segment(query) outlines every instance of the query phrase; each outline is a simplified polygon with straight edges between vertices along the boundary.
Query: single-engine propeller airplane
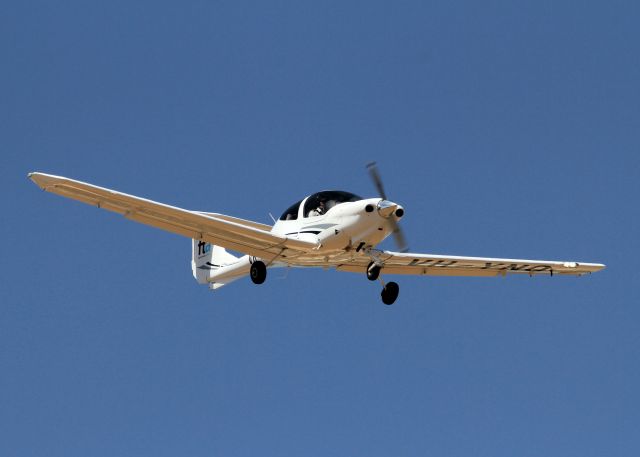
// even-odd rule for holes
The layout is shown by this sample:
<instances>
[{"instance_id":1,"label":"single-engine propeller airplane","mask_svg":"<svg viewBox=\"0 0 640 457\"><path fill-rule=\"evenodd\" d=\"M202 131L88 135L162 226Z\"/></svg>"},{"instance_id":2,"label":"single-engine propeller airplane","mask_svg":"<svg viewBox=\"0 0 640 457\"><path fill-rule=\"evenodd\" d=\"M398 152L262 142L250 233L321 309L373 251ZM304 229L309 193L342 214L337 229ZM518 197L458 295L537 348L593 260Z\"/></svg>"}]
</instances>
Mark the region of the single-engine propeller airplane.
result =
<instances>
[{"instance_id":1,"label":"single-engine propeller airplane","mask_svg":"<svg viewBox=\"0 0 640 457\"><path fill-rule=\"evenodd\" d=\"M408 253L407 243L398 223L405 213L403 206L388 199L375 163L371 163L367 167L380 196L366 199L345 191L321 191L292 204L272 226L222 214L187 210L63 177L35 172L27 176L44 190L118 213L129 219L187 237L192 239L192 272L197 282L216 289L247 275L256 284L264 283L269 267L320 267L365 274L370 281L380 280L383 287L381 294L382 302L391 306L399 295L399 285L394 282L382 282L380 274L397 274L447 276L505 276L510 273L534 275L581 275L602 270L606 265L571 261L550 261L472 257ZM377 245L392 234L398 246L398 252L375 249ZM244 254L241 258L232 255L227 249Z\"/></svg>"}]
</instances>

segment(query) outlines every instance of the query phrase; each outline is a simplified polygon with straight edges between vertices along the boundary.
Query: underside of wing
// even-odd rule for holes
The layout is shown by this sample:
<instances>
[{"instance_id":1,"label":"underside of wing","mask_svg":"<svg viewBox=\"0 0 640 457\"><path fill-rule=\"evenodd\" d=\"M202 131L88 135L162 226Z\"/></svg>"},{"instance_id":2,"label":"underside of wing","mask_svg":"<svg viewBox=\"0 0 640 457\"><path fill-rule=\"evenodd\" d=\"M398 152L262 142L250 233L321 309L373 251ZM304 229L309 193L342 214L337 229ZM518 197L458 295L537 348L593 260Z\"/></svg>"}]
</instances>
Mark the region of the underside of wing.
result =
<instances>
[{"instance_id":1,"label":"underside of wing","mask_svg":"<svg viewBox=\"0 0 640 457\"><path fill-rule=\"evenodd\" d=\"M67 178L41 173L32 173L28 176L43 190L80 201L97 207L118 213L129 219L193 239L205 241L228 249L269 260L295 258L315 248L313 243L289 238L285 236L271 233L269 226L258 223L220 214L191 211L179 208Z\"/></svg>"},{"instance_id":2,"label":"underside of wing","mask_svg":"<svg viewBox=\"0 0 640 457\"><path fill-rule=\"evenodd\" d=\"M503 276L508 274L545 275L574 275L578 276L599 271L606 266L602 264L577 262L573 261L554 261L473 257L453 256L426 254L403 253L386 251L370 251L383 267L383 272L390 274L425 275L440 276L476 276L480 277ZM337 265L336 269L343 271L364 272L372 257L364 254Z\"/></svg>"}]
</instances>

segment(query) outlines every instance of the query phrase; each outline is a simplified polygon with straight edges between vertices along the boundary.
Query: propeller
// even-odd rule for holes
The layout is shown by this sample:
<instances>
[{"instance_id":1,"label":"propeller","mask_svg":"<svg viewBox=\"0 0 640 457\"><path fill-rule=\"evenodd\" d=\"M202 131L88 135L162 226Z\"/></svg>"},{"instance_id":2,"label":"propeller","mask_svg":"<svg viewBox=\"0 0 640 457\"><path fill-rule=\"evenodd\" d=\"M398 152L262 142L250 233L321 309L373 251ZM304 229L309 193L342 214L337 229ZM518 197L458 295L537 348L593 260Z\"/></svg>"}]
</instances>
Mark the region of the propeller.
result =
<instances>
[{"instance_id":1,"label":"propeller","mask_svg":"<svg viewBox=\"0 0 640 457\"><path fill-rule=\"evenodd\" d=\"M379 194L382 199L387 200L386 191L385 193L381 177L378 171L376 162L372 162L367 164L367 168L377 190Z\"/></svg>"},{"instance_id":2,"label":"propeller","mask_svg":"<svg viewBox=\"0 0 640 457\"><path fill-rule=\"evenodd\" d=\"M404 233L397 220L392 215L388 220L392 228L392 233L399 252L407 252L409 248ZM367 163L367 169L376 189L383 200L387 201L387 197L380 174L378 170L376 162Z\"/></svg>"}]
</instances>

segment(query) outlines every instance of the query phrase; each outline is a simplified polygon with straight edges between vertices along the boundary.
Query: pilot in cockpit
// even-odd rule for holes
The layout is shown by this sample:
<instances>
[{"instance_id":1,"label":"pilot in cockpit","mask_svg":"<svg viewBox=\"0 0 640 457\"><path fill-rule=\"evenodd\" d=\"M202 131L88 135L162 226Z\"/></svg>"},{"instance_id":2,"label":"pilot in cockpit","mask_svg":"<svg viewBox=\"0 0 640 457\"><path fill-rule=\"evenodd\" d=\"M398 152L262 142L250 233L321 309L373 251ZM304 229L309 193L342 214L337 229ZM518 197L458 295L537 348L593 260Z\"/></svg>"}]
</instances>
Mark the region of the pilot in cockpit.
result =
<instances>
[{"instance_id":1,"label":"pilot in cockpit","mask_svg":"<svg viewBox=\"0 0 640 457\"><path fill-rule=\"evenodd\" d=\"M325 214L326 210L325 206L325 202L324 200L320 200L318 204L318 207L309 212L309 217L318 216Z\"/></svg>"}]
</instances>

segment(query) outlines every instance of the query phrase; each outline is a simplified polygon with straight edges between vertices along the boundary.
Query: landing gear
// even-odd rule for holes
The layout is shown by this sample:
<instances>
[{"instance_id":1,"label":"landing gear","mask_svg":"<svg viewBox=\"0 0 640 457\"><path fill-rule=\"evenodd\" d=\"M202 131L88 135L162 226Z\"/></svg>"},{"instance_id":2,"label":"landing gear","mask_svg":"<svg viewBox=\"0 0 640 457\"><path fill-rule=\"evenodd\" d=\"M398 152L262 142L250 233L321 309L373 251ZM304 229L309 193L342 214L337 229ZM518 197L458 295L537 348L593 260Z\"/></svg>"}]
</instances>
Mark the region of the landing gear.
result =
<instances>
[{"instance_id":1,"label":"landing gear","mask_svg":"<svg viewBox=\"0 0 640 457\"><path fill-rule=\"evenodd\" d=\"M382 302L386 305L392 305L398 297L399 293L399 285L394 282L388 282L384 287L381 293Z\"/></svg>"},{"instance_id":2,"label":"landing gear","mask_svg":"<svg viewBox=\"0 0 640 457\"><path fill-rule=\"evenodd\" d=\"M267 273L266 265L262 261L256 260L251 264L250 271L250 276L253 283L257 284L261 284L265 281Z\"/></svg>"},{"instance_id":3,"label":"landing gear","mask_svg":"<svg viewBox=\"0 0 640 457\"><path fill-rule=\"evenodd\" d=\"M367 267L366 273L367 277L370 281L374 281L378 279L381 269L382 268L374 263L376 262L371 262Z\"/></svg>"},{"instance_id":4,"label":"landing gear","mask_svg":"<svg viewBox=\"0 0 640 457\"><path fill-rule=\"evenodd\" d=\"M393 304L396 300L399 294L399 285L394 282L385 283L380 279L383 286L381 293L382 300L385 305L389 305ZM369 280L372 281L378 280L381 272L382 267L376 263L375 259L369 263L366 269L366 275Z\"/></svg>"}]
</instances>

